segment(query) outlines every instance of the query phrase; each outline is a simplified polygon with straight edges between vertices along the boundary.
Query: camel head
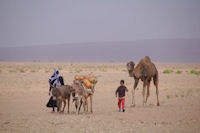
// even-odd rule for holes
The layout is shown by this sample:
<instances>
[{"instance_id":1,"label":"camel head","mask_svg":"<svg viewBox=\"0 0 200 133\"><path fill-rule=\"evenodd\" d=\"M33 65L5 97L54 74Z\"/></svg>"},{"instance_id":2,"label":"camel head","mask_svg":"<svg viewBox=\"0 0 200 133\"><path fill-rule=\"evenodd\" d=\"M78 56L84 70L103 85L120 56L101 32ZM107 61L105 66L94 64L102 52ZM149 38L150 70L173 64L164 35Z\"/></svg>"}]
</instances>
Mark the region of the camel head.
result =
<instances>
[{"instance_id":1,"label":"camel head","mask_svg":"<svg viewBox=\"0 0 200 133\"><path fill-rule=\"evenodd\" d=\"M133 72L135 64L133 61L131 61L127 63L127 69L129 73L129 76L132 77L133 77Z\"/></svg>"}]
</instances>

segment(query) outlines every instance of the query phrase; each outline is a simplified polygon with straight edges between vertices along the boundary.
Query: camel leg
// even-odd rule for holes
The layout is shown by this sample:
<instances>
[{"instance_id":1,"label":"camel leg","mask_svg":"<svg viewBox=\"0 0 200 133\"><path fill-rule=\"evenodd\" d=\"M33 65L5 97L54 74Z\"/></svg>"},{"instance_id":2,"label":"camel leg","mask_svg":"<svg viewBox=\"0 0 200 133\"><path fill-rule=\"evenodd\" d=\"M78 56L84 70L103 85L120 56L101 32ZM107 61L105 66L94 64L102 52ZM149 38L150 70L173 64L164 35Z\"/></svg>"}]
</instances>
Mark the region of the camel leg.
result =
<instances>
[{"instance_id":1,"label":"camel leg","mask_svg":"<svg viewBox=\"0 0 200 133\"><path fill-rule=\"evenodd\" d=\"M82 100L80 102L79 111L79 113L83 102Z\"/></svg>"},{"instance_id":2,"label":"camel leg","mask_svg":"<svg viewBox=\"0 0 200 133\"><path fill-rule=\"evenodd\" d=\"M68 99L68 114L69 114L70 102L70 96Z\"/></svg>"},{"instance_id":3,"label":"camel leg","mask_svg":"<svg viewBox=\"0 0 200 133\"><path fill-rule=\"evenodd\" d=\"M147 103L148 98L150 94L149 87L150 89L150 82L148 80L147 85L147 92L145 104Z\"/></svg>"},{"instance_id":4,"label":"camel leg","mask_svg":"<svg viewBox=\"0 0 200 133\"><path fill-rule=\"evenodd\" d=\"M135 93L135 89L133 87L132 92L132 106L135 107L135 102L134 97Z\"/></svg>"},{"instance_id":5,"label":"camel leg","mask_svg":"<svg viewBox=\"0 0 200 133\"><path fill-rule=\"evenodd\" d=\"M158 73L153 77L155 88L156 86L156 90L157 100L157 106L160 106L158 95L159 91L158 93Z\"/></svg>"},{"instance_id":6,"label":"camel leg","mask_svg":"<svg viewBox=\"0 0 200 133\"><path fill-rule=\"evenodd\" d=\"M57 100L57 111L60 112L61 110L62 104L62 100L58 99Z\"/></svg>"},{"instance_id":7,"label":"camel leg","mask_svg":"<svg viewBox=\"0 0 200 133\"><path fill-rule=\"evenodd\" d=\"M75 105L76 111L78 107L77 103L77 100L76 98Z\"/></svg>"},{"instance_id":8,"label":"camel leg","mask_svg":"<svg viewBox=\"0 0 200 133\"><path fill-rule=\"evenodd\" d=\"M143 97L143 107L145 104L145 93L146 85L146 81L144 81L143 86L143 93L142 91Z\"/></svg>"},{"instance_id":9,"label":"camel leg","mask_svg":"<svg viewBox=\"0 0 200 133\"><path fill-rule=\"evenodd\" d=\"M79 103L79 99L80 98L76 99L76 106L77 106L76 110L76 114L79 114L79 109L78 111Z\"/></svg>"},{"instance_id":10,"label":"camel leg","mask_svg":"<svg viewBox=\"0 0 200 133\"><path fill-rule=\"evenodd\" d=\"M132 93L132 106L135 107L135 97L134 99L135 94L135 90L138 84L139 80L137 79L135 79L134 88L133 86Z\"/></svg>"},{"instance_id":11,"label":"camel leg","mask_svg":"<svg viewBox=\"0 0 200 133\"><path fill-rule=\"evenodd\" d=\"M77 103L77 107L80 107L76 109L78 110L78 113L79 114L82 104L83 104L84 111L85 113L86 104L85 106L86 100L85 102L86 99L82 97L82 98L77 99L78 105ZM80 104L79 102L80 100Z\"/></svg>"},{"instance_id":12,"label":"camel leg","mask_svg":"<svg viewBox=\"0 0 200 133\"><path fill-rule=\"evenodd\" d=\"M88 99L86 97L85 101L86 107L86 112L88 112Z\"/></svg>"},{"instance_id":13,"label":"camel leg","mask_svg":"<svg viewBox=\"0 0 200 133\"><path fill-rule=\"evenodd\" d=\"M64 111L66 104L66 100L63 100L64 104L63 108L61 112L65 112Z\"/></svg>"},{"instance_id":14,"label":"camel leg","mask_svg":"<svg viewBox=\"0 0 200 133\"><path fill-rule=\"evenodd\" d=\"M157 100L157 106L160 106L158 95L159 91L158 93L158 84L154 85L156 86L156 90Z\"/></svg>"},{"instance_id":15,"label":"camel leg","mask_svg":"<svg viewBox=\"0 0 200 133\"><path fill-rule=\"evenodd\" d=\"M59 102L60 101L56 100L57 110L57 112L61 111L59 109Z\"/></svg>"},{"instance_id":16,"label":"camel leg","mask_svg":"<svg viewBox=\"0 0 200 133\"><path fill-rule=\"evenodd\" d=\"M83 100L83 102L84 112L88 112L88 101L86 97L85 97L81 99Z\"/></svg>"},{"instance_id":17,"label":"camel leg","mask_svg":"<svg viewBox=\"0 0 200 133\"><path fill-rule=\"evenodd\" d=\"M84 111L85 113L86 111L86 104L85 100L82 100Z\"/></svg>"},{"instance_id":18,"label":"camel leg","mask_svg":"<svg viewBox=\"0 0 200 133\"><path fill-rule=\"evenodd\" d=\"M92 106L92 94L90 97L90 101L91 113L93 113Z\"/></svg>"}]
</instances>

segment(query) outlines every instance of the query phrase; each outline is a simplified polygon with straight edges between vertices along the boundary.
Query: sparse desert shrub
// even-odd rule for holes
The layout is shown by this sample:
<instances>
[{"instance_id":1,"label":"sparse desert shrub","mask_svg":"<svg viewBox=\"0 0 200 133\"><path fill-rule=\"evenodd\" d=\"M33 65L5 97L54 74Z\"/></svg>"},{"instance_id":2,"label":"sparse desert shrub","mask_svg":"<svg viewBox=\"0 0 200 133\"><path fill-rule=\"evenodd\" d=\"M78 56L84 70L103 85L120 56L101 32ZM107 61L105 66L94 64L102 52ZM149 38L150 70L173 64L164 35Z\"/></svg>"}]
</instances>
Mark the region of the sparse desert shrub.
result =
<instances>
[{"instance_id":1,"label":"sparse desert shrub","mask_svg":"<svg viewBox=\"0 0 200 133\"><path fill-rule=\"evenodd\" d=\"M95 68L97 67L93 66L89 65L91 66L86 66L83 68L89 68L87 69Z\"/></svg>"},{"instance_id":2,"label":"sparse desert shrub","mask_svg":"<svg viewBox=\"0 0 200 133\"><path fill-rule=\"evenodd\" d=\"M121 71L125 72L128 70L124 69Z\"/></svg>"},{"instance_id":3,"label":"sparse desert shrub","mask_svg":"<svg viewBox=\"0 0 200 133\"><path fill-rule=\"evenodd\" d=\"M98 78L102 77L102 75L97 75L94 77Z\"/></svg>"},{"instance_id":4,"label":"sparse desert shrub","mask_svg":"<svg viewBox=\"0 0 200 133\"><path fill-rule=\"evenodd\" d=\"M21 74L22 73L25 73L26 72L25 69L20 69Z\"/></svg>"},{"instance_id":5,"label":"sparse desert shrub","mask_svg":"<svg viewBox=\"0 0 200 133\"><path fill-rule=\"evenodd\" d=\"M184 94L181 94L181 97L184 97Z\"/></svg>"},{"instance_id":6,"label":"sparse desert shrub","mask_svg":"<svg viewBox=\"0 0 200 133\"><path fill-rule=\"evenodd\" d=\"M101 66L97 66L97 68L102 69L114 68L114 66L110 65L99 65Z\"/></svg>"},{"instance_id":7,"label":"sparse desert shrub","mask_svg":"<svg viewBox=\"0 0 200 133\"><path fill-rule=\"evenodd\" d=\"M192 88L190 88L189 90L188 88L186 95L189 96L192 92Z\"/></svg>"},{"instance_id":8,"label":"sparse desert shrub","mask_svg":"<svg viewBox=\"0 0 200 133\"><path fill-rule=\"evenodd\" d=\"M163 71L164 74L168 74L174 72L173 70L169 70L167 69Z\"/></svg>"},{"instance_id":9,"label":"sparse desert shrub","mask_svg":"<svg viewBox=\"0 0 200 133\"><path fill-rule=\"evenodd\" d=\"M200 73L200 71L192 70L189 72L192 74L199 75Z\"/></svg>"},{"instance_id":10,"label":"sparse desert shrub","mask_svg":"<svg viewBox=\"0 0 200 133\"><path fill-rule=\"evenodd\" d=\"M76 68L75 73L79 73L83 70L81 69L77 69Z\"/></svg>"},{"instance_id":11,"label":"sparse desert shrub","mask_svg":"<svg viewBox=\"0 0 200 133\"><path fill-rule=\"evenodd\" d=\"M178 97L178 94L175 94L175 97Z\"/></svg>"},{"instance_id":12,"label":"sparse desert shrub","mask_svg":"<svg viewBox=\"0 0 200 133\"><path fill-rule=\"evenodd\" d=\"M169 95L165 96L168 98L166 99L170 99L171 96Z\"/></svg>"},{"instance_id":13,"label":"sparse desert shrub","mask_svg":"<svg viewBox=\"0 0 200 133\"><path fill-rule=\"evenodd\" d=\"M16 72L16 70L12 69L10 69L9 72Z\"/></svg>"},{"instance_id":14,"label":"sparse desert shrub","mask_svg":"<svg viewBox=\"0 0 200 133\"><path fill-rule=\"evenodd\" d=\"M45 70L46 73L50 72L48 71L50 70Z\"/></svg>"},{"instance_id":15,"label":"sparse desert shrub","mask_svg":"<svg viewBox=\"0 0 200 133\"><path fill-rule=\"evenodd\" d=\"M181 74L182 72L183 71L180 70L176 71L176 74Z\"/></svg>"},{"instance_id":16,"label":"sparse desert shrub","mask_svg":"<svg viewBox=\"0 0 200 133\"><path fill-rule=\"evenodd\" d=\"M150 107L156 106L153 104L149 104Z\"/></svg>"},{"instance_id":17,"label":"sparse desert shrub","mask_svg":"<svg viewBox=\"0 0 200 133\"><path fill-rule=\"evenodd\" d=\"M60 71L64 69L62 67L58 67L59 72Z\"/></svg>"},{"instance_id":18,"label":"sparse desert shrub","mask_svg":"<svg viewBox=\"0 0 200 133\"><path fill-rule=\"evenodd\" d=\"M104 69L100 69L100 71L105 72L107 71Z\"/></svg>"}]
</instances>

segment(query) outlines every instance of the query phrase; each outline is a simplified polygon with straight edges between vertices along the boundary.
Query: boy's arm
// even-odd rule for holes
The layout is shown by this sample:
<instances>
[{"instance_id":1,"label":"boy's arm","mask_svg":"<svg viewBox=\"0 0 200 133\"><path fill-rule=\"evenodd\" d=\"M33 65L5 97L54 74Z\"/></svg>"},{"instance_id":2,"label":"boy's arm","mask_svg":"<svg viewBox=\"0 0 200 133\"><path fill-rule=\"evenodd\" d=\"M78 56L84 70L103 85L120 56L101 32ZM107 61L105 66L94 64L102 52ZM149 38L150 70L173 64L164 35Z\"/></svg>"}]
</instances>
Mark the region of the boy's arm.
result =
<instances>
[{"instance_id":1,"label":"boy's arm","mask_svg":"<svg viewBox=\"0 0 200 133\"><path fill-rule=\"evenodd\" d=\"M118 87L115 93L116 98L117 97L118 89L119 89Z\"/></svg>"},{"instance_id":2,"label":"boy's arm","mask_svg":"<svg viewBox=\"0 0 200 133\"><path fill-rule=\"evenodd\" d=\"M128 91L127 86L125 89L127 93Z\"/></svg>"}]
</instances>

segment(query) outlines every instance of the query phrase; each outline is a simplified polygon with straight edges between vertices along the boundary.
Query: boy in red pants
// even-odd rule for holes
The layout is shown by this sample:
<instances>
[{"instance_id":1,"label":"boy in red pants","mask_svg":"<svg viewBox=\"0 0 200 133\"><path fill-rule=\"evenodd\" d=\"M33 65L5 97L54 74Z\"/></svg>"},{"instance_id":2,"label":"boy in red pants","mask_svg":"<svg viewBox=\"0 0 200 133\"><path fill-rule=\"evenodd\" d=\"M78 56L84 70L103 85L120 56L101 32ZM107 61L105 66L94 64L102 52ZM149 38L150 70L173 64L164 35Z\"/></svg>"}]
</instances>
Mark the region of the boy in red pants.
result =
<instances>
[{"instance_id":1,"label":"boy in red pants","mask_svg":"<svg viewBox=\"0 0 200 133\"><path fill-rule=\"evenodd\" d=\"M118 88L115 93L116 98L118 93L118 102L119 112L121 112L121 102L122 104L122 111L125 112L125 107L124 109L125 105L125 91L129 92L127 91L129 90L125 87L127 86L124 86L124 80L121 80L120 82L120 86Z\"/></svg>"}]
</instances>

